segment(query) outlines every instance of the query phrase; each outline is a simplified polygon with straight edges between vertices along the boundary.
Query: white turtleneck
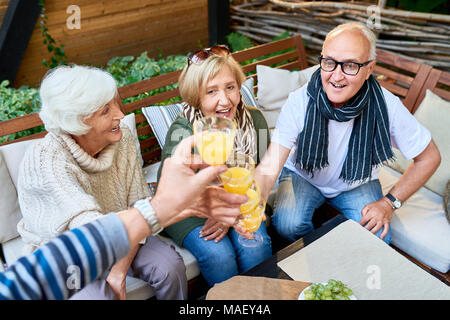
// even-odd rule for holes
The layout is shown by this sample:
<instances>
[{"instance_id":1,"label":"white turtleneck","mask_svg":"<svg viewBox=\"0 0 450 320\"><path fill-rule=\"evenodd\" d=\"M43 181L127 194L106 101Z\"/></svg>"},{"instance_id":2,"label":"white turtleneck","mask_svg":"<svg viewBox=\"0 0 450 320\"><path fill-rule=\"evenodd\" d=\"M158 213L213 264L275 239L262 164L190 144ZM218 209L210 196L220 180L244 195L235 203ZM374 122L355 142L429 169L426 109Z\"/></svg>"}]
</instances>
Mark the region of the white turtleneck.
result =
<instances>
[{"instance_id":1,"label":"white turtleneck","mask_svg":"<svg viewBox=\"0 0 450 320\"><path fill-rule=\"evenodd\" d=\"M18 183L18 196L23 218L18 225L18 230L24 241L28 246L26 251L30 252L66 230L75 228L98 218L107 213L125 210L135 201L151 195L149 189L145 181L137 154L136 146L129 130L126 126L121 126L123 136L120 142L109 145L95 159L80 147L70 135L50 133L39 143L33 144L26 153L20 169Z\"/></svg>"}]
</instances>

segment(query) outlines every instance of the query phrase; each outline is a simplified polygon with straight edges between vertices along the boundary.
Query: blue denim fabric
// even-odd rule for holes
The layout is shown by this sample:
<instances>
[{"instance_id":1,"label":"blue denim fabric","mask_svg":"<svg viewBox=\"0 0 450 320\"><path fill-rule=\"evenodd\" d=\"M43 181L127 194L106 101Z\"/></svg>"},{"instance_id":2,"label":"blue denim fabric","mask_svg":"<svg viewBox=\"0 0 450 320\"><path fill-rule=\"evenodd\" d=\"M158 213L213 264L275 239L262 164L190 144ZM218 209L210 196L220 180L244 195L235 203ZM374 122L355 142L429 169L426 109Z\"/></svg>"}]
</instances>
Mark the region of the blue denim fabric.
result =
<instances>
[{"instance_id":1,"label":"blue denim fabric","mask_svg":"<svg viewBox=\"0 0 450 320\"><path fill-rule=\"evenodd\" d=\"M272 255L271 240L267 233L264 221L256 232L262 235L264 240L263 244L258 247L244 247L239 244L238 239L239 234L231 227L228 233L222 240L217 243L213 240L205 241L204 238L200 238L199 233L202 226L193 229L185 238L182 245L193 254L197 260L201 273L210 286L228 279L253 267L268 258Z\"/></svg>"},{"instance_id":2,"label":"blue denim fabric","mask_svg":"<svg viewBox=\"0 0 450 320\"><path fill-rule=\"evenodd\" d=\"M297 174L284 167L279 179L279 185L274 206L274 214L272 217L272 222L277 232L283 237L291 241L295 241L310 232L314 230L312 219L315 210L321 206L326 201L340 212L347 218L358 222L362 219L361 211L366 204L377 201L383 197L381 186L378 179L370 181L354 189L344 192L333 198L326 199L319 190ZM383 240L389 244L391 240L391 232L389 228L389 232ZM376 235L379 237L384 229L382 227Z\"/></svg>"}]
</instances>

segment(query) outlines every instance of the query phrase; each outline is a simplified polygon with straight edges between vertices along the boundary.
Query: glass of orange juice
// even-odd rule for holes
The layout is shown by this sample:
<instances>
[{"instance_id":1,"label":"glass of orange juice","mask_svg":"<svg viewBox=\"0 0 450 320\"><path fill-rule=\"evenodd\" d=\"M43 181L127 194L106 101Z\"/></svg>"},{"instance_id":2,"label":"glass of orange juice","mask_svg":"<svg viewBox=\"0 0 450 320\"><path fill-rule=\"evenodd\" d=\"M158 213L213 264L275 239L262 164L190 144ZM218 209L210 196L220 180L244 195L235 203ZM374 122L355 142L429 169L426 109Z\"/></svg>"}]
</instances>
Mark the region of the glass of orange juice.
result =
<instances>
[{"instance_id":1,"label":"glass of orange juice","mask_svg":"<svg viewBox=\"0 0 450 320\"><path fill-rule=\"evenodd\" d=\"M225 163L228 168L225 172L219 175L225 190L231 193L245 194L252 184L255 167L255 162L253 158L247 154L238 152L233 152L230 156Z\"/></svg>"},{"instance_id":2,"label":"glass of orange juice","mask_svg":"<svg viewBox=\"0 0 450 320\"><path fill-rule=\"evenodd\" d=\"M208 116L194 122L193 129L196 140L196 147L204 162L210 165L219 165L224 164L231 153L233 148L236 131L236 127L232 120L226 118L213 116Z\"/></svg>"},{"instance_id":3,"label":"glass of orange juice","mask_svg":"<svg viewBox=\"0 0 450 320\"><path fill-rule=\"evenodd\" d=\"M260 189L258 184L253 180L252 185L247 189L246 194L249 199L246 203L242 204L240 208L242 218L239 220L238 225L247 231L251 234L252 238L249 239L239 234L238 240L241 245L248 247L256 247L261 245L264 241L262 236L256 232L259 228L263 219L265 212L265 201L261 198L261 194Z\"/></svg>"}]
</instances>

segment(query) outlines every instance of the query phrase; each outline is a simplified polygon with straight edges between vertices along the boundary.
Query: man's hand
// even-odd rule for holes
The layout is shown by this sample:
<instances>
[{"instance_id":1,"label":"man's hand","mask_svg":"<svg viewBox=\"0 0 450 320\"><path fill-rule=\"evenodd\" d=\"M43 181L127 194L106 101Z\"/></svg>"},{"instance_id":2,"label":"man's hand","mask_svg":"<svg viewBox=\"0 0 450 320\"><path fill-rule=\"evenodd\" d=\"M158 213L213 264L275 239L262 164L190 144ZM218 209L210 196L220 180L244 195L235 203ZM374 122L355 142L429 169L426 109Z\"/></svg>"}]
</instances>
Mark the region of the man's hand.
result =
<instances>
[{"instance_id":1,"label":"man's hand","mask_svg":"<svg viewBox=\"0 0 450 320\"><path fill-rule=\"evenodd\" d=\"M192 215L198 215L204 217L210 217L220 221L227 225L232 225L240 215L239 206L249 199L245 196L236 194L228 193L223 189L217 188L217 190L207 187L209 183L215 179L218 175L226 170L226 166L206 166L197 155L192 155L192 149L195 144L195 139L193 135L182 140L177 147L173 156L165 160L160 179L157 192L151 202L160 222L163 227ZM198 201L199 197L203 199L203 203L201 207L209 206L211 210L197 210L192 204ZM222 209L220 205L213 205L217 202L222 203ZM196 169L201 169L198 173L194 173ZM195 210L189 210L190 207Z\"/></svg>"},{"instance_id":2,"label":"man's hand","mask_svg":"<svg viewBox=\"0 0 450 320\"><path fill-rule=\"evenodd\" d=\"M376 234L383 226L383 231L380 236L380 239L384 239L384 237L388 234L390 221L391 221L394 210L389 200L385 196L379 200L368 204L361 210L362 218L359 223L374 234Z\"/></svg>"}]
</instances>

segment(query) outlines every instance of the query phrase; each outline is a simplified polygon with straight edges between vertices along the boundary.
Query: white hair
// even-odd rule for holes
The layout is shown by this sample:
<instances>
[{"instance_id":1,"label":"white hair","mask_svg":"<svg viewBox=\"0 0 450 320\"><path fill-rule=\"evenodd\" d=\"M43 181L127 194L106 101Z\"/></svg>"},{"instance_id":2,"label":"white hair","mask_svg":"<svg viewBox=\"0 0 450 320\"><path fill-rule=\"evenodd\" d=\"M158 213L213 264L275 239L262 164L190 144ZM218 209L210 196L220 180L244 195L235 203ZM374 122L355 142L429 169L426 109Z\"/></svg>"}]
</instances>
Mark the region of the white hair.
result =
<instances>
[{"instance_id":1,"label":"white hair","mask_svg":"<svg viewBox=\"0 0 450 320\"><path fill-rule=\"evenodd\" d=\"M342 24L341 24L337 26L328 33L325 39L325 41L334 34L340 32L344 30L357 29L362 32L362 34L366 37L369 42L370 46L369 56L369 60L375 60L376 58L376 37L372 30L365 25L361 23L357 22L350 22Z\"/></svg>"},{"instance_id":2,"label":"white hair","mask_svg":"<svg viewBox=\"0 0 450 320\"><path fill-rule=\"evenodd\" d=\"M43 122L47 131L57 133L62 131L74 135L81 135L86 133L92 128L83 122L114 98L117 91L116 81L109 73L94 67L84 66L72 65L70 66L59 66L47 72L43 79L40 87L41 109L39 115Z\"/></svg>"}]
</instances>

